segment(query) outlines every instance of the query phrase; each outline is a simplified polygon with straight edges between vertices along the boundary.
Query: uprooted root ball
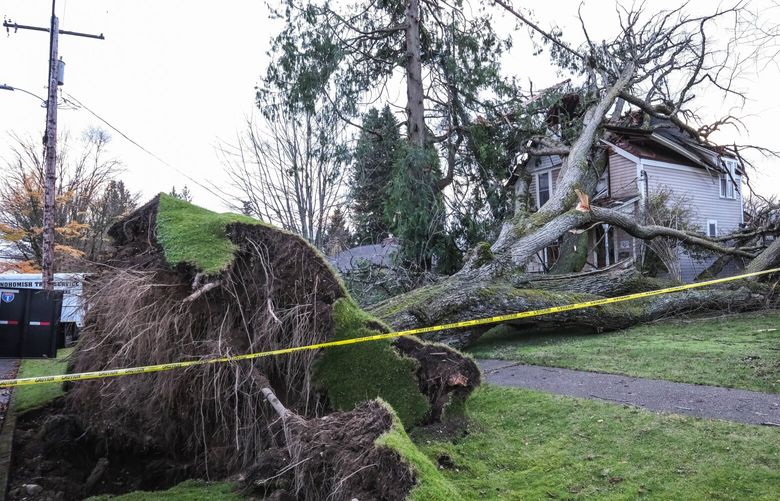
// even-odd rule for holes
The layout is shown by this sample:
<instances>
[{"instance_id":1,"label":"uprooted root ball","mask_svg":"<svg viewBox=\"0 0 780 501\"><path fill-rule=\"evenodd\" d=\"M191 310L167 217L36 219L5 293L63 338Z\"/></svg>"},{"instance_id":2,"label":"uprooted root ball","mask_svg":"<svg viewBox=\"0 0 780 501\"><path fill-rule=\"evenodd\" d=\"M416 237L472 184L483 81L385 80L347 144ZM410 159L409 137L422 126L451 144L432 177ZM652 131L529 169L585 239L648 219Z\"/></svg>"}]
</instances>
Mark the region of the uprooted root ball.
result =
<instances>
[{"instance_id":1,"label":"uprooted root ball","mask_svg":"<svg viewBox=\"0 0 780 501\"><path fill-rule=\"evenodd\" d=\"M216 214L162 194L111 228L117 246L113 258L91 285L87 323L74 355L72 370L79 372L235 355L374 334L386 328L356 306L319 252L296 236L242 216ZM391 405L406 427L439 419L446 407L463 400L479 383L479 373L473 361L444 346L432 350L416 339L406 337L402 342L378 341L324 350L312 350L233 363L198 366L182 370L76 383L66 397L71 411L78 414L109 443L126 448L165 450L179 458L188 457L202 473L217 478L255 465L265 452L289 447L285 434L279 432L277 418L259 395L264 379L287 408L311 422L327 422L332 411L353 409L357 404L380 396Z\"/></svg>"},{"instance_id":2,"label":"uprooted root ball","mask_svg":"<svg viewBox=\"0 0 780 501\"><path fill-rule=\"evenodd\" d=\"M323 417L306 420L293 416L286 421L287 447L266 450L248 471L243 482L244 492L265 496L287 496L291 499L361 499L404 500L417 482L415 474L394 449L377 443L384 434L396 433L393 413L379 401L369 401L350 411L333 413Z\"/></svg>"}]
</instances>

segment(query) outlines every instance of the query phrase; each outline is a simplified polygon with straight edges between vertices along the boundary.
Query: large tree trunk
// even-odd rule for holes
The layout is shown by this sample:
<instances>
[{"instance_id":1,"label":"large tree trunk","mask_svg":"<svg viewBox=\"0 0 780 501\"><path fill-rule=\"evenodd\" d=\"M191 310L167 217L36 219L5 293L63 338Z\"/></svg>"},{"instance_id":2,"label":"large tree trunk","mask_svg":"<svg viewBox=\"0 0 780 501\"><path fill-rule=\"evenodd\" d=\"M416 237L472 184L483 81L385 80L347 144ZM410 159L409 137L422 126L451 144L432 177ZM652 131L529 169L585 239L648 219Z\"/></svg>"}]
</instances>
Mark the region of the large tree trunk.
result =
<instances>
[{"instance_id":1,"label":"large tree trunk","mask_svg":"<svg viewBox=\"0 0 780 501\"><path fill-rule=\"evenodd\" d=\"M405 30L406 46L406 62L405 66L406 72L407 102L406 108L407 116L407 132L410 145L421 148L425 145L424 94L422 76L420 30L420 9L419 0L408 0L406 12L406 26Z\"/></svg>"},{"instance_id":2,"label":"large tree trunk","mask_svg":"<svg viewBox=\"0 0 780 501\"><path fill-rule=\"evenodd\" d=\"M405 329L502 315L516 312L534 310L662 288L672 283L642 276L635 268L614 267L605 270L565 275L530 276L521 274L492 277L480 276L476 273L458 274L439 283L419 289L379 304L372 309L373 313L397 329ZM529 328L540 329L578 326L591 328L595 331L622 329L636 324L687 313L706 311L748 311L764 307L773 296L771 288L745 280L714 288L703 288L595 307L535 317L511 323ZM457 348L466 348L494 325L473 328L444 331L423 335L425 339L444 343Z\"/></svg>"},{"instance_id":3,"label":"large tree trunk","mask_svg":"<svg viewBox=\"0 0 780 501\"><path fill-rule=\"evenodd\" d=\"M751 261L751 262L746 268L746 272L756 272L765 270L773 267L780 266L780 237L777 237L774 242L767 247L768 248Z\"/></svg>"}]
</instances>

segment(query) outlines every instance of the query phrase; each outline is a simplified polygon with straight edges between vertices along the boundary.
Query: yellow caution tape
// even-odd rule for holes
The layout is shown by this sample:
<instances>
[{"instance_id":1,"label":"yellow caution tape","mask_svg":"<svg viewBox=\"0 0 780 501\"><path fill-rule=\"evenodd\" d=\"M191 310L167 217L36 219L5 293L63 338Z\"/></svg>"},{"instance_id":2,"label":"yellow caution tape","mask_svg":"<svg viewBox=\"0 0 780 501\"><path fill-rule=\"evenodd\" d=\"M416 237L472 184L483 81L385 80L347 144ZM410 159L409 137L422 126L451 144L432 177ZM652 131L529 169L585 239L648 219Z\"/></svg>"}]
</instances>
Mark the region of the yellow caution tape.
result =
<instances>
[{"instance_id":1,"label":"yellow caution tape","mask_svg":"<svg viewBox=\"0 0 780 501\"><path fill-rule=\"evenodd\" d=\"M167 371L182 368L239 361L293 353L298 351L322 349L434 332L445 330L491 324L576 310L633 300L708 286L773 273L780 272L780 268L773 269L730 277L614 297L583 302L497 316L438 325L349 339L307 345L247 354L227 357L213 358L128 368L30 378L0 380L0 388L72 381L79 381Z\"/></svg>"}]
</instances>

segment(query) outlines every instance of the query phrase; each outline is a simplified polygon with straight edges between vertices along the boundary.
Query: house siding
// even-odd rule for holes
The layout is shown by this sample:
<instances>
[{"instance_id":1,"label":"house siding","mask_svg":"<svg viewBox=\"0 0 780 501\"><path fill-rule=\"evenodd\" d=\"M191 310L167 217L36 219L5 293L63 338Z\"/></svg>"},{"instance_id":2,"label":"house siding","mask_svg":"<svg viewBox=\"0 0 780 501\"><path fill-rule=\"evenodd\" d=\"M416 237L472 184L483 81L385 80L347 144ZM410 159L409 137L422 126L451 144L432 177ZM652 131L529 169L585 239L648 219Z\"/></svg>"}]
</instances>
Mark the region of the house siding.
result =
<instances>
[{"instance_id":1,"label":"house siding","mask_svg":"<svg viewBox=\"0 0 780 501\"><path fill-rule=\"evenodd\" d=\"M634 196L638 195L637 184L637 166L635 162L615 153L611 153L609 159L609 169L610 191L609 195L614 198L618 198Z\"/></svg>"},{"instance_id":2,"label":"house siding","mask_svg":"<svg viewBox=\"0 0 780 501\"><path fill-rule=\"evenodd\" d=\"M717 235L724 235L737 230L742 220L742 206L740 193L735 199L720 198L719 177L711 175L704 169L650 165L644 164L644 169L647 174L648 191L650 196L662 190L668 190L679 196L684 197L692 212L692 219L702 233L706 234L709 219L717 221ZM714 261L714 256L701 259L680 250L680 263L683 281L687 282L695 280L696 276Z\"/></svg>"},{"instance_id":3,"label":"house siding","mask_svg":"<svg viewBox=\"0 0 780 501\"><path fill-rule=\"evenodd\" d=\"M654 160L644 159L640 164L646 175L646 190L650 196L662 190L668 190L679 196L684 197L692 212L691 216L699 231L707 233L708 221L717 220L717 235L724 235L737 230L742 220L743 205L740 192L735 199L721 198L719 176L711 174L702 168L665 163ZM615 198L631 197L645 195L645 181L642 182L641 195L637 177L638 167L636 162L618 153L612 152L609 158L609 168L599 183L598 193L606 193L608 185L608 196ZM556 156L531 158L527 166L531 179L528 187L532 207L536 208L536 174L545 171L552 171L552 192L557 191L562 159ZM614 227L608 262L612 263L628 258L637 258L643 254L643 243L619 229ZM691 255L680 249L679 259L683 282L691 282L714 261L715 256ZM599 257L595 245L595 233L589 236L587 270L596 265ZM526 272L544 272L544 265L538 257L533 257L527 265ZM721 274L733 274L743 266L741 262L734 260L723 270ZM630 207L625 206L619 210L636 213L640 201Z\"/></svg>"}]
</instances>

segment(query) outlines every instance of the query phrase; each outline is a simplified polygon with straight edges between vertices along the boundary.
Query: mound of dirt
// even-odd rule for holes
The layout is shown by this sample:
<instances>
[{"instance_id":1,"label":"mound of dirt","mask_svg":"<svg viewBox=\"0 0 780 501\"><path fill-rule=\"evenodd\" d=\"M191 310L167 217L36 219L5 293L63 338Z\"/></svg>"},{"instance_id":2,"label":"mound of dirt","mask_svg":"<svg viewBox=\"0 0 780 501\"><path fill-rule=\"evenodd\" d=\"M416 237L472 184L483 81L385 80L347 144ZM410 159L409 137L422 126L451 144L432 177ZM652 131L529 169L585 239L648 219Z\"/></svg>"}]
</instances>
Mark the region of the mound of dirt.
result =
<instances>
[{"instance_id":1,"label":"mound of dirt","mask_svg":"<svg viewBox=\"0 0 780 501\"><path fill-rule=\"evenodd\" d=\"M89 430L80 418L65 411L64 400L60 398L41 408L30 411L19 417L15 431L13 451L13 466L9 480L7 500L79 500L91 495L106 494L118 494L139 490L153 490L166 489L192 476L187 464L175 462L162 450L130 451L116 449Z\"/></svg>"},{"instance_id":2,"label":"mound of dirt","mask_svg":"<svg viewBox=\"0 0 780 501\"><path fill-rule=\"evenodd\" d=\"M414 470L400 453L384 454L354 444L340 445L347 438L372 444L385 427L387 417L361 403L380 397L393 408L405 427L436 422L461 404L481 379L474 361L445 346L429 345L414 338L402 338L237 362L202 366L176 371L76 383L66 395L68 411L78 417L89 431L119 450L149 451L164 450L171 461L186 463L191 473L218 479L248 469L292 468L295 495L302 499L321 499L346 486L366 494L358 499L400 499L380 482L371 484L359 473L316 487L311 479L340 478L338 468L364 456L380 462L390 484L407 485L400 479L413 479ZM90 308L82 335L73 356L72 371L80 372L236 355L386 332L388 328L357 307L323 256L300 237L244 217L214 213L162 194L112 227L116 252L103 271L90 283ZM262 389L272 389L283 405L308 424L297 428L296 444L306 444L296 466L281 466L282 449L291 461L297 457L274 411L262 400ZM316 471L337 468L324 476L306 473L319 459L325 462ZM373 416L364 423L349 412ZM335 428L329 427L347 414L352 417ZM336 457L341 448L346 456Z\"/></svg>"}]
</instances>

